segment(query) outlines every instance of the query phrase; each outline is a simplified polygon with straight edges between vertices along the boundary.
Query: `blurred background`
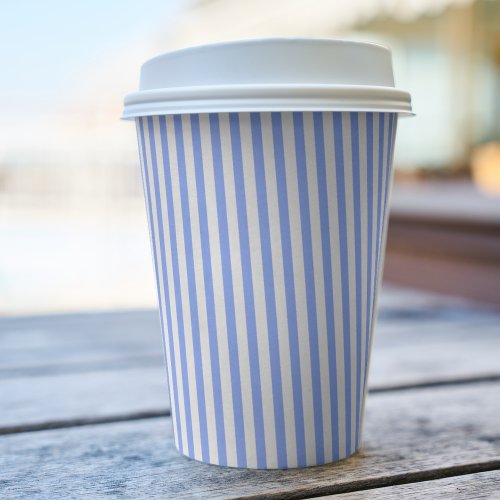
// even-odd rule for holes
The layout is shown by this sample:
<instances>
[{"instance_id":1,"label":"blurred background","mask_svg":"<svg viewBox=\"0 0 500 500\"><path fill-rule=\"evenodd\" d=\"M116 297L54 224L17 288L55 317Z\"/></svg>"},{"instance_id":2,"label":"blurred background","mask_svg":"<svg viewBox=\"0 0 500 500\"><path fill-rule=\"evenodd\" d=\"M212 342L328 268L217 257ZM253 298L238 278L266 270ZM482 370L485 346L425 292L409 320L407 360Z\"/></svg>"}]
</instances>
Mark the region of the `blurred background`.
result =
<instances>
[{"instance_id":1,"label":"blurred background","mask_svg":"<svg viewBox=\"0 0 500 500\"><path fill-rule=\"evenodd\" d=\"M32 314L65 311L155 307L156 299L134 126L119 120L124 94L137 89L140 66L145 60L167 50L198 44L233 39L272 36L315 36L374 41L392 48L397 86L411 92L417 117L400 122L395 158L396 173L385 272L385 281L468 297L484 304L500 307L500 0L315 0L243 0L97 1L76 2L21 0L0 0L0 315Z\"/></svg>"}]
</instances>

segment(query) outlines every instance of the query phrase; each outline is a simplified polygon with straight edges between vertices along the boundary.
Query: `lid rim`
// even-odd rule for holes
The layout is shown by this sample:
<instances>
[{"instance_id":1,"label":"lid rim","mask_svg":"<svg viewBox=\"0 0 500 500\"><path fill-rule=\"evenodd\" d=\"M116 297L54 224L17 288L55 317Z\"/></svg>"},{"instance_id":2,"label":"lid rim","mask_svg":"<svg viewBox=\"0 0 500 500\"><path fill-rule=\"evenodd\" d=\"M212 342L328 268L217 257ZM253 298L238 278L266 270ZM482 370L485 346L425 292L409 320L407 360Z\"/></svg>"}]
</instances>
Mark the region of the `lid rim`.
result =
<instances>
[{"instance_id":1,"label":"lid rim","mask_svg":"<svg viewBox=\"0 0 500 500\"><path fill-rule=\"evenodd\" d=\"M277 109L276 107L266 107L262 106L258 108L236 108L226 107L215 111L208 109L193 109L187 108L175 110L163 111L158 109L152 110L147 110L141 109L140 111L132 110L127 113L123 113L119 120L130 121L140 118L158 116L181 115L223 113L249 113L253 112L264 113L269 113L278 112L282 113L289 112L347 112L370 113L393 113L403 117L410 117L415 116L414 112L408 109L398 108L383 108L379 107L367 108L357 108L349 106L344 108L336 106L304 107L293 107Z\"/></svg>"},{"instance_id":2,"label":"lid rim","mask_svg":"<svg viewBox=\"0 0 500 500\"><path fill-rule=\"evenodd\" d=\"M412 115L410 93L393 87L351 85L305 84L282 84L254 85L227 85L204 87L186 87L146 90L126 95L123 119L133 119L140 116L148 116L170 114L208 113L213 112L292 111L366 111L393 112L408 115Z\"/></svg>"},{"instance_id":3,"label":"lid rim","mask_svg":"<svg viewBox=\"0 0 500 500\"><path fill-rule=\"evenodd\" d=\"M249 84L207 85L200 86L198 85L148 89L132 92L126 95L124 99L124 104L129 104L135 102L141 102L155 97L163 99L170 94L172 98L182 95L190 95L194 96L201 95L206 96L222 94L230 95L234 96L240 94L243 96L262 94L275 95L279 95L284 92L298 96L301 95L311 95L311 93L317 93L324 94L331 93L342 94L347 93L376 92L382 94L398 94L410 96L409 92L391 86L373 85L334 84L316 83L307 84L303 83L288 83L284 84L278 83L253 83Z\"/></svg>"}]
</instances>

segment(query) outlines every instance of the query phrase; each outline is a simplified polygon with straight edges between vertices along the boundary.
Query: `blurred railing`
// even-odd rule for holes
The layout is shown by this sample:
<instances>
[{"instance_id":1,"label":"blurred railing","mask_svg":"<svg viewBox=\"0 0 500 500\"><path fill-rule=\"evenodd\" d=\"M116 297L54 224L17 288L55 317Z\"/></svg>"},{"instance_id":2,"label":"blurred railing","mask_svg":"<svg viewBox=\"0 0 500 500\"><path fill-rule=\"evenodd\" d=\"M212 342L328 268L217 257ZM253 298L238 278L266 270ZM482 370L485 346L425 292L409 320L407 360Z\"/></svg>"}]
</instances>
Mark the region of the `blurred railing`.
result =
<instances>
[{"instance_id":1,"label":"blurred railing","mask_svg":"<svg viewBox=\"0 0 500 500\"><path fill-rule=\"evenodd\" d=\"M468 196L459 188L456 197L444 198L447 202L447 210L437 208L433 210L427 194L422 196L420 209L401 209L401 204L396 203L391 213L388 234L384 279L388 282L465 297L480 302L500 307L500 202L494 204L492 199L486 199L481 211L479 203L470 203L470 199L475 196L471 191ZM456 205L461 202L462 206L460 210ZM484 210L484 206L489 206L489 210Z\"/></svg>"}]
</instances>

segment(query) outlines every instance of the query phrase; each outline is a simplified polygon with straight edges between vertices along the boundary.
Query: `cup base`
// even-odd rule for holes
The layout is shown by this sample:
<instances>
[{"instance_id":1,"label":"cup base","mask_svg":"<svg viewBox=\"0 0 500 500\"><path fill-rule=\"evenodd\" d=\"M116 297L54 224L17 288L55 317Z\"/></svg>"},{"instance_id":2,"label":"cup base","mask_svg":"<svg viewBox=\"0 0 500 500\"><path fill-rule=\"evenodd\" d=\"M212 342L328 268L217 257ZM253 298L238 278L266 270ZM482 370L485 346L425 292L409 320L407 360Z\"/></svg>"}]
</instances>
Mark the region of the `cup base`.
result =
<instances>
[{"instance_id":1,"label":"cup base","mask_svg":"<svg viewBox=\"0 0 500 500\"><path fill-rule=\"evenodd\" d=\"M222 464L215 462L205 461L192 457L176 448L177 452L184 457L192 461L200 464L232 469L247 470L293 470L317 467L332 465L337 464L355 456L357 454L363 449L363 445L361 445L351 453L338 459L304 465L286 466L287 467L273 466L262 467L254 466L247 466L243 467L236 465L226 464Z\"/></svg>"}]
</instances>

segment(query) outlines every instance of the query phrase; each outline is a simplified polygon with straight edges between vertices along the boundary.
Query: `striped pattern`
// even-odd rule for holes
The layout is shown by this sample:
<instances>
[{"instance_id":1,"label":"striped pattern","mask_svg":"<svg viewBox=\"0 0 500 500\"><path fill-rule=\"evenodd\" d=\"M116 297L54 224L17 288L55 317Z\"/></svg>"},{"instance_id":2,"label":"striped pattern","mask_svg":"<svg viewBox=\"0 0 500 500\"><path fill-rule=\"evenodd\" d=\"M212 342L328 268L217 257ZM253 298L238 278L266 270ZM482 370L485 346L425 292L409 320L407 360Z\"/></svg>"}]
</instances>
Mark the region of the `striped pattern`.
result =
<instances>
[{"instance_id":1,"label":"striped pattern","mask_svg":"<svg viewBox=\"0 0 500 500\"><path fill-rule=\"evenodd\" d=\"M397 116L389 113L296 113L243 113L164 116L137 118L138 138L156 274L176 446L185 455L204 462L249 468L282 468L307 466L340 460L360 448L368 363L383 255L392 155Z\"/></svg>"}]
</instances>

